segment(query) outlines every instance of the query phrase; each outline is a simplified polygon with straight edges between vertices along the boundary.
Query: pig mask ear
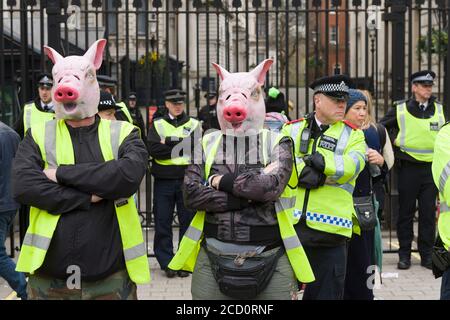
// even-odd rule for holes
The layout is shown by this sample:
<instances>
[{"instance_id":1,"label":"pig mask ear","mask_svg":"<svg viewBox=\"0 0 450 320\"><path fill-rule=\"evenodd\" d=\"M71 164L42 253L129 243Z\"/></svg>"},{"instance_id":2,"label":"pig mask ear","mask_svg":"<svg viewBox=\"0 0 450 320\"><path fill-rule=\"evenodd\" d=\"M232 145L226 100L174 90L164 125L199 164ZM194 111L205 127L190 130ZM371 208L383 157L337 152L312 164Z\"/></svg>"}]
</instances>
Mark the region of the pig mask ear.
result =
<instances>
[{"instance_id":1,"label":"pig mask ear","mask_svg":"<svg viewBox=\"0 0 450 320\"><path fill-rule=\"evenodd\" d=\"M216 70L222 81L227 77L231 74L225 69L219 65L215 63L212 63L212 64Z\"/></svg>"},{"instance_id":2,"label":"pig mask ear","mask_svg":"<svg viewBox=\"0 0 450 320\"><path fill-rule=\"evenodd\" d=\"M63 58L57 51L50 47L46 46L44 46L44 51L50 60L55 64L59 61L63 59Z\"/></svg>"},{"instance_id":3,"label":"pig mask ear","mask_svg":"<svg viewBox=\"0 0 450 320\"><path fill-rule=\"evenodd\" d=\"M87 52L84 55L84 57L91 61L97 71L100 67L102 63L104 49L106 45L106 41L105 39L101 39L96 41L93 45L91 45Z\"/></svg>"},{"instance_id":4,"label":"pig mask ear","mask_svg":"<svg viewBox=\"0 0 450 320\"><path fill-rule=\"evenodd\" d=\"M265 81L266 74L270 67L273 63L274 62L273 59L266 59L253 69L253 70L249 73L255 77L260 85L263 85Z\"/></svg>"}]
</instances>

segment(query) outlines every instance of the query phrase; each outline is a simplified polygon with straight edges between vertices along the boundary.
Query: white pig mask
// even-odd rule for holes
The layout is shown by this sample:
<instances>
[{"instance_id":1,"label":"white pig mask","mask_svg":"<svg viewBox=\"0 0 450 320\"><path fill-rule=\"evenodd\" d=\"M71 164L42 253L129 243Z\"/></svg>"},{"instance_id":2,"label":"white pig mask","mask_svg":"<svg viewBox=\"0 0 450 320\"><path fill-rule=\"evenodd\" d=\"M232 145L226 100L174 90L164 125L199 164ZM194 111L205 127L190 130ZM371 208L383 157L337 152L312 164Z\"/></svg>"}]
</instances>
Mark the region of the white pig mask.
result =
<instances>
[{"instance_id":1,"label":"white pig mask","mask_svg":"<svg viewBox=\"0 0 450 320\"><path fill-rule=\"evenodd\" d=\"M54 81L54 85L52 89L52 97L55 107L56 119L80 120L94 116L98 111L98 106L100 97L99 86L96 77L96 71L100 68L102 61L103 53L106 43L106 39L100 39L95 42L87 51L83 56L73 56L63 57L51 47L44 46L44 50L48 57L54 64L52 71Z\"/></svg>"},{"instance_id":2,"label":"white pig mask","mask_svg":"<svg viewBox=\"0 0 450 320\"><path fill-rule=\"evenodd\" d=\"M271 59L266 59L257 66L256 68L249 72L230 73L222 67L214 63L213 64L222 81L219 90L219 97L217 105L217 115L221 130L224 134L236 136L256 135L263 127L265 118L265 104L261 88L265 81L266 73L274 61Z\"/></svg>"}]
</instances>

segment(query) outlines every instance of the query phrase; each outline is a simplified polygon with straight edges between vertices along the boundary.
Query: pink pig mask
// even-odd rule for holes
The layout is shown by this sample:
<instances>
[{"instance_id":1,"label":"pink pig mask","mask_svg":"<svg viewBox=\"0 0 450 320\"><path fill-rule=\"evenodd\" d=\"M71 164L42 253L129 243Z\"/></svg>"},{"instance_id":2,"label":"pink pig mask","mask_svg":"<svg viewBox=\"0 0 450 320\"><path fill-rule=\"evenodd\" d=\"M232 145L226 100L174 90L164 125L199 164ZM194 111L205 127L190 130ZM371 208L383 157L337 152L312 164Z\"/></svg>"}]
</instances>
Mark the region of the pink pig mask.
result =
<instances>
[{"instance_id":1,"label":"pink pig mask","mask_svg":"<svg viewBox=\"0 0 450 320\"><path fill-rule=\"evenodd\" d=\"M44 50L48 57L54 64L52 71L54 81L54 85L52 89L52 95L55 107L56 119L79 120L94 116L98 111L98 106L100 97L99 86L96 77L96 71L101 67L103 53L106 43L106 39L100 39L95 42L87 51L83 56L73 56L63 57L51 47L44 46Z\"/></svg>"},{"instance_id":2,"label":"pink pig mask","mask_svg":"<svg viewBox=\"0 0 450 320\"><path fill-rule=\"evenodd\" d=\"M251 135L256 134L263 128L265 117L265 104L261 88L265 81L266 73L274 61L271 59L266 59L250 72L230 73L222 67L214 63L213 64L222 81L219 90L219 97L217 105L217 115L221 130L225 134L237 136Z\"/></svg>"}]
</instances>

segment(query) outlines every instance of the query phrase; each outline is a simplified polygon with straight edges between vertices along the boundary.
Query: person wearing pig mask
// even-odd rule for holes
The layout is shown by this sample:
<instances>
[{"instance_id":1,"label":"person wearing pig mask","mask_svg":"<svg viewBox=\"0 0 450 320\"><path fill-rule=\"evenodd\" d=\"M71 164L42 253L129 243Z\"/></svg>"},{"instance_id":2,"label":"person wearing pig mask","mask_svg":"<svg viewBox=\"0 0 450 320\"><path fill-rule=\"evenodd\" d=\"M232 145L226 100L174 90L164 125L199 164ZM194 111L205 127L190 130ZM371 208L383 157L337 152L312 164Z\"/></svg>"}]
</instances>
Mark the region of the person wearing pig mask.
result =
<instances>
[{"instance_id":1,"label":"person wearing pig mask","mask_svg":"<svg viewBox=\"0 0 450 320\"><path fill-rule=\"evenodd\" d=\"M307 258L293 227L291 217L295 198L296 174L292 174L293 170L292 139L263 128L265 116L265 106L261 88L273 60L267 59L250 72L230 73L218 65L213 64L221 79L217 112L221 130L216 130L205 134L199 148L195 149L194 162L186 170L183 187L186 206L198 211L180 243L179 250L169 264L170 269L193 272L191 293L194 299L297 299L298 280L307 283L315 280Z\"/></svg>"},{"instance_id":2,"label":"person wearing pig mask","mask_svg":"<svg viewBox=\"0 0 450 320\"><path fill-rule=\"evenodd\" d=\"M30 299L136 299L136 283L147 283L150 279L148 262L139 219L132 195L136 192L145 173L148 154L136 128L126 122L101 119L97 114L100 94L95 74L101 65L106 40L102 39L95 42L83 56L63 57L51 48L45 46L45 52L54 64L52 72L56 84L52 90L55 106L56 119L32 127L19 147L12 175L13 195L18 202L30 205L30 224L23 243L16 270L30 274L27 291Z\"/></svg>"}]
</instances>

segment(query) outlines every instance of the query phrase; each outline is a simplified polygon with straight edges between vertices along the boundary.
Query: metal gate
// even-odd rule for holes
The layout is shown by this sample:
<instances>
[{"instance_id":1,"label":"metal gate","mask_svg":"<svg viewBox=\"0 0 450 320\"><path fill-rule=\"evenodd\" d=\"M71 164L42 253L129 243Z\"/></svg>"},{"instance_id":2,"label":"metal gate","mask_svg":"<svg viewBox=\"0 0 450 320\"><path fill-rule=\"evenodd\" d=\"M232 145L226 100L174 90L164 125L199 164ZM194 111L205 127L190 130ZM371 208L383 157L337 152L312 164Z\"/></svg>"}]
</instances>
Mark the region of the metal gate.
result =
<instances>
[{"instance_id":1,"label":"metal gate","mask_svg":"<svg viewBox=\"0 0 450 320\"><path fill-rule=\"evenodd\" d=\"M351 76L358 88L363 88L372 92L375 120L379 119L395 101L412 95L407 75L422 68L433 69L438 75L435 95L448 106L450 102L448 76L450 72L448 41L450 0L385 0L189 0L0 0L0 120L11 125L17 118L22 105L36 96L36 77L42 71L51 71L51 65L43 53L43 45L50 45L64 55L81 54L98 38L106 38L108 42L103 64L98 73L110 76L117 80L117 98L123 101L131 91L137 92L138 104L148 121L151 108L162 104L162 91L173 87L183 88L187 93L187 110L190 115L197 116L200 106L205 103L202 93L217 90L218 78L211 66L211 62L217 62L233 72L249 70L267 57L273 57L276 61L267 76L266 87L277 86L285 93L286 101L290 101L290 117L297 118L311 111L312 95L307 85L318 77L335 73L344 73ZM148 239L151 226L151 179L147 176L139 193L139 208ZM388 252L396 249L391 246L398 194L396 188L389 188L384 224L389 242Z\"/></svg>"}]
</instances>

